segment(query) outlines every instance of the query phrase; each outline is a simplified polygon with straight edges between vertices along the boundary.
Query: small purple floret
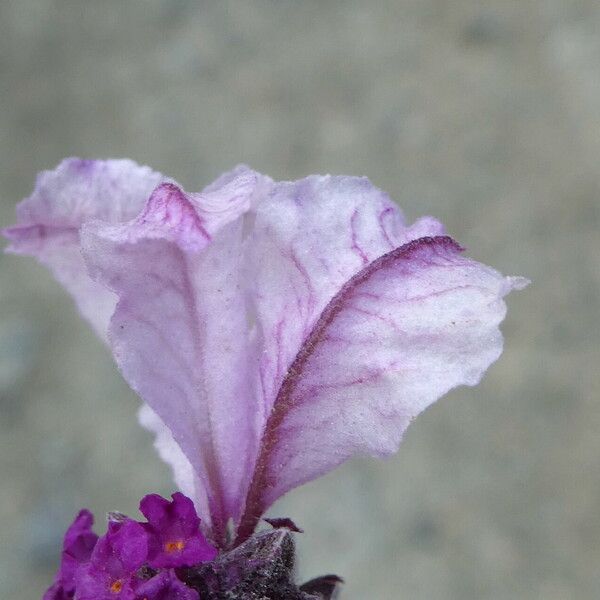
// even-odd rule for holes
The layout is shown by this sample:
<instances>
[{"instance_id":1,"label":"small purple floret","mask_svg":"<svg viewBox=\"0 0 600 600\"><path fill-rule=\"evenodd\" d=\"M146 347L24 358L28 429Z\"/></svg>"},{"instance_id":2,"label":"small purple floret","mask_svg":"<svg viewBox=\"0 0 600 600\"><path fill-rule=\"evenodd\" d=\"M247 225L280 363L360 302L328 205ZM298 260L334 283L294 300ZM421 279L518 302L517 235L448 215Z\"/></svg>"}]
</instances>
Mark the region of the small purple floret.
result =
<instances>
[{"instance_id":1,"label":"small purple floret","mask_svg":"<svg viewBox=\"0 0 600 600\"><path fill-rule=\"evenodd\" d=\"M75 572L80 565L89 561L93 550L98 540L98 536L91 530L95 519L89 510L82 509L65 533L60 567L54 583L43 596L43 600L68 600L74 597L75 585Z\"/></svg>"},{"instance_id":2,"label":"small purple floret","mask_svg":"<svg viewBox=\"0 0 600 600\"><path fill-rule=\"evenodd\" d=\"M132 520L121 523L110 522L106 535L100 538L95 547L88 565L78 571L76 579L77 595L77 600L134 600L136 590L141 582L136 575L137 570L145 563L148 552L148 537L142 525Z\"/></svg>"},{"instance_id":3,"label":"small purple floret","mask_svg":"<svg viewBox=\"0 0 600 600\"><path fill-rule=\"evenodd\" d=\"M206 540L200 530L200 521L192 501L181 493L172 494L172 502L156 494L146 495L140 503L140 509L148 521L144 526L149 538L149 545L148 564L154 568L168 568L190 566L200 563L213 560L217 554L217 550Z\"/></svg>"},{"instance_id":4,"label":"small purple floret","mask_svg":"<svg viewBox=\"0 0 600 600\"><path fill-rule=\"evenodd\" d=\"M199 596L196 591L186 586L183 582L178 579L173 570L167 570L156 575L151 579L142 584L137 591L136 600L199 600Z\"/></svg>"}]
</instances>

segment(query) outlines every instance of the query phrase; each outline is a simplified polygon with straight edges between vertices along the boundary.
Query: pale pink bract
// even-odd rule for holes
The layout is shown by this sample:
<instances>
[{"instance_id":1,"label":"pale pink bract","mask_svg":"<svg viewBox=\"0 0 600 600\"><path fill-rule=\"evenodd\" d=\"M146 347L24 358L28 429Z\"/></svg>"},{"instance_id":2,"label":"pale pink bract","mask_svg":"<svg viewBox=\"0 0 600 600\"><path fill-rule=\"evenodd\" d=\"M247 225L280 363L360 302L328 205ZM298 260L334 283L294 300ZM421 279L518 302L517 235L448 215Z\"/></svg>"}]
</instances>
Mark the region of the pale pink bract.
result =
<instances>
[{"instance_id":1,"label":"pale pink bract","mask_svg":"<svg viewBox=\"0 0 600 600\"><path fill-rule=\"evenodd\" d=\"M18 206L18 225L5 230L13 252L33 255L50 267L101 336L108 340L123 376L144 401L141 422L155 432L158 452L172 467L182 492L192 496L214 542L226 546L228 522L233 522L240 542L251 534L260 516L286 491L326 473L355 454L386 456L395 451L412 418L449 390L460 385L475 385L503 350L499 326L505 314L504 295L527 284L523 278L510 278L467 258L435 218L425 217L409 227L395 204L365 178L313 176L294 182L276 182L241 165L198 194L187 193L173 181L128 160L87 161L67 158L55 170L41 173L33 194Z\"/></svg>"}]
</instances>

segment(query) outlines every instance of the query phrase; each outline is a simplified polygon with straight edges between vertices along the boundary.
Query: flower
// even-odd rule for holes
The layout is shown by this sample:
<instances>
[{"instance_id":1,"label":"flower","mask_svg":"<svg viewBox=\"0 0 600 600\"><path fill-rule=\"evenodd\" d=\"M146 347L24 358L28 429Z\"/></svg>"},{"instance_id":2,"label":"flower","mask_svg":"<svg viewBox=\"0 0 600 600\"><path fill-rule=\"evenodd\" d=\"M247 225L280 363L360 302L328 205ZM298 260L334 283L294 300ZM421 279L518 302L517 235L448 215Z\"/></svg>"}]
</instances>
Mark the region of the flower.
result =
<instances>
[{"instance_id":1,"label":"flower","mask_svg":"<svg viewBox=\"0 0 600 600\"><path fill-rule=\"evenodd\" d=\"M94 516L88 511L83 509L66 533L61 566L54 583L44 596L43 600L172 600L198 600L198 594L178 579L171 567L196 567L215 558L218 552L206 540L200 531L200 522L191 499L178 492L173 494L171 502L155 494L143 498L139 506L149 522L139 523L120 513L109 513L107 532L100 538L91 531Z\"/></svg>"},{"instance_id":2,"label":"flower","mask_svg":"<svg viewBox=\"0 0 600 600\"><path fill-rule=\"evenodd\" d=\"M97 542L98 537L92 530L94 519L92 514L88 510L82 509L65 533L60 567L54 582L44 595L43 600L68 600L73 598L75 587L75 571L81 565L87 563Z\"/></svg>"},{"instance_id":3,"label":"flower","mask_svg":"<svg viewBox=\"0 0 600 600\"><path fill-rule=\"evenodd\" d=\"M144 526L149 536L149 546L148 563L151 567L160 568L191 566L203 562L213 560L217 553L216 549L207 542L200 530L200 522L192 501L181 493L173 493L171 502L156 494L146 495L140 503L140 509L148 521Z\"/></svg>"},{"instance_id":4,"label":"flower","mask_svg":"<svg viewBox=\"0 0 600 600\"><path fill-rule=\"evenodd\" d=\"M137 590L136 596L136 600L199 600L198 592L187 586L177 578L173 570L167 570L160 573L141 585Z\"/></svg>"},{"instance_id":5,"label":"flower","mask_svg":"<svg viewBox=\"0 0 600 600\"><path fill-rule=\"evenodd\" d=\"M98 540L90 559L86 566L77 571L75 579L77 600L135 600L135 591L140 582L135 573L146 563L148 552L148 537L141 524L129 519L122 522L109 521L107 533Z\"/></svg>"},{"instance_id":6,"label":"flower","mask_svg":"<svg viewBox=\"0 0 600 600\"><path fill-rule=\"evenodd\" d=\"M155 432L158 451L173 467L180 490L192 497L213 542L222 548L228 546L227 523L235 524L237 545L250 536L262 514L284 493L329 471L357 453L384 457L396 451L410 420L448 391L458 385L475 385L503 350L498 326L505 314L504 295L527 284L523 278L504 277L496 271L463 256L461 247L446 235L440 222L427 216L408 226L396 205L365 178L313 176L294 182L276 182L243 166L224 175L200 193L188 193L166 177L126 160L91 161L70 158L39 177L33 194L18 206L18 224L3 233L12 241L10 251L37 256L71 292L83 313L110 346L122 374L144 402L141 421Z\"/></svg>"}]
</instances>

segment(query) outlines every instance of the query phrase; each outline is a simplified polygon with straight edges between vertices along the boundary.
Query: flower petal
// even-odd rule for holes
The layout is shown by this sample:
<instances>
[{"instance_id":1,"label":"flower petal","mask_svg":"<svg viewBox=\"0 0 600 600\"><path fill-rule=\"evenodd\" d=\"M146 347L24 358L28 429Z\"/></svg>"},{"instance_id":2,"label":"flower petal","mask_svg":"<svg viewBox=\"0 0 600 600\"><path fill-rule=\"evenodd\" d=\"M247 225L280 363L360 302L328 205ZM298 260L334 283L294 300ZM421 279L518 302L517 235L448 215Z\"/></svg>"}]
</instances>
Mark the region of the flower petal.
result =
<instances>
[{"instance_id":1,"label":"flower petal","mask_svg":"<svg viewBox=\"0 0 600 600\"><path fill-rule=\"evenodd\" d=\"M151 192L165 178L160 174L129 160L82 160L75 157L63 160L56 169L39 173L33 194L21 202L17 208L18 224L2 231L11 242L7 250L15 253L35 256L43 264L50 268L56 277L73 296L83 316L87 318L101 337L105 338L110 317L117 301L114 294L89 278L81 254L79 242L79 232L83 223L95 218L113 223L132 219L140 211Z\"/></svg>"},{"instance_id":2,"label":"flower petal","mask_svg":"<svg viewBox=\"0 0 600 600\"><path fill-rule=\"evenodd\" d=\"M407 226L399 209L383 192L371 184L368 179L355 177L310 176L300 181L277 183L269 195L256 209L256 216L248 251L247 281L253 315L257 325L257 338L260 349L260 391L265 413L270 414L281 387L300 349L328 304L349 279L379 257L417 237L441 235L444 231L443 225L431 217L424 217L411 226ZM252 515L242 534L248 536L265 505L255 506L263 479L258 472L253 481L254 489L249 492L247 509Z\"/></svg>"},{"instance_id":3,"label":"flower petal","mask_svg":"<svg viewBox=\"0 0 600 600\"><path fill-rule=\"evenodd\" d=\"M142 566L147 557L148 551L148 536L142 525L135 521L128 519L122 523L109 523L108 530L106 536L110 541L111 549L113 553L119 560L125 570L133 572Z\"/></svg>"},{"instance_id":4,"label":"flower petal","mask_svg":"<svg viewBox=\"0 0 600 600\"><path fill-rule=\"evenodd\" d=\"M88 560L98 539L98 535L93 532L94 516L88 509L82 509L78 514L73 522L67 530L64 537L63 550L71 557L79 562L83 562Z\"/></svg>"},{"instance_id":5,"label":"flower petal","mask_svg":"<svg viewBox=\"0 0 600 600\"><path fill-rule=\"evenodd\" d=\"M205 488L195 472L190 462L174 439L170 430L153 410L147 405L143 404L138 413L139 423L155 435L154 446L161 459L171 466L175 483L180 490L187 496L193 499L198 512L208 522L200 524L203 529L210 525L210 512L208 506L208 501Z\"/></svg>"},{"instance_id":6,"label":"flower petal","mask_svg":"<svg viewBox=\"0 0 600 600\"><path fill-rule=\"evenodd\" d=\"M277 184L270 196L257 207L255 224L249 249L251 263L249 268L248 285L253 291L254 308L259 326L262 349L260 372L265 411L269 412L286 373L301 346L329 301L350 278L376 258L416 237L440 235L444 227L433 218L427 217L408 227L396 205L366 178L348 177L312 176L302 180Z\"/></svg>"},{"instance_id":7,"label":"flower petal","mask_svg":"<svg viewBox=\"0 0 600 600\"><path fill-rule=\"evenodd\" d=\"M17 206L18 224L1 232L12 242L7 248L8 252L35 256L40 262L50 268L59 282L71 293L84 317L90 322L100 337L106 342L109 322L116 305L117 297L113 292L90 278L81 253L79 234L83 224L93 219L99 219L111 223L129 221L139 214L153 190L166 179L163 175L129 160L87 160L76 158L69 158L62 161L54 170L40 172L33 193ZM197 485L191 466L160 419L147 406L140 409L140 423L156 434L155 445L161 457L172 466L177 484L200 506L207 504L202 487Z\"/></svg>"},{"instance_id":8,"label":"flower petal","mask_svg":"<svg viewBox=\"0 0 600 600\"><path fill-rule=\"evenodd\" d=\"M165 570L156 575L140 586L136 592L136 600L199 600L198 592L188 587L178 579L175 573L171 570Z\"/></svg>"},{"instance_id":9,"label":"flower petal","mask_svg":"<svg viewBox=\"0 0 600 600\"><path fill-rule=\"evenodd\" d=\"M80 249L80 231L84 223L96 218L112 224L131 220L140 213L153 190L166 179L163 175L129 160L85 160L77 158L69 158L62 161L54 170L41 172L38 176L34 192L17 206L18 224L2 231L11 242L7 251L19 254L32 255L49 268L74 298L81 312L93 326L99 336L106 342L109 322L116 305L117 297L112 291L90 278ZM205 493L193 474L191 466L160 419L147 407L141 407L140 422L156 434L155 445L161 457L172 466L177 484L201 507L206 505Z\"/></svg>"},{"instance_id":10,"label":"flower petal","mask_svg":"<svg viewBox=\"0 0 600 600\"><path fill-rule=\"evenodd\" d=\"M67 530L64 536L60 568L51 587L45 593L43 600L60 600L72 597L75 589L75 575L78 568L89 560L99 538L93 531L94 518L91 512L86 509L82 509Z\"/></svg>"},{"instance_id":11,"label":"flower petal","mask_svg":"<svg viewBox=\"0 0 600 600\"><path fill-rule=\"evenodd\" d=\"M205 521L211 519L215 535L223 536L227 519L239 516L256 455L261 414L256 409L253 390L247 385L252 378L250 365L254 359L247 336L246 297L240 280L245 216L268 181L248 169L239 169L235 176L201 194L187 194L172 184L158 186L138 218L124 225L88 224L82 234L82 244L92 277L104 283L120 297L110 328L110 337L115 357L126 379L165 424L200 478L207 492L210 515L200 514Z\"/></svg>"},{"instance_id":12,"label":"flower petal","mask_svg":"<svg viewBox=\"0 0 600 600\"><path fill-rule=\"evenodd\" d=\"M384 456L396 451L404 431L416 415L449 390L459 385L475 385L487 368L501 354L502 340L498 327L505 314L504 296L512 289L523 287L527 282L520 278L505 278L495 271L461 256L459 246L448 237L427 237L405 244L373 261L346 282L322 312L287 371L277 396L266 430L240 533L243 539L257 517L276 499L294 487L322 475L357 453Z\"/></svg>"},{"instance_id":13,"label":"flower petal","mask_svg":"<svg viewBox=\"0 0 600 600\"><path fill-rule=\"evenodd\" d=\"M156 494L147 495L140 501L140 510L148 522L143 525L149 536L149 547L148 564L155 568L169 568L189 566L214 559L217 553L216 549L208 543L200 530L200 521L192 500L180 492L176 492L172 496L171 502Z\"/></svg>"}]
</instances>

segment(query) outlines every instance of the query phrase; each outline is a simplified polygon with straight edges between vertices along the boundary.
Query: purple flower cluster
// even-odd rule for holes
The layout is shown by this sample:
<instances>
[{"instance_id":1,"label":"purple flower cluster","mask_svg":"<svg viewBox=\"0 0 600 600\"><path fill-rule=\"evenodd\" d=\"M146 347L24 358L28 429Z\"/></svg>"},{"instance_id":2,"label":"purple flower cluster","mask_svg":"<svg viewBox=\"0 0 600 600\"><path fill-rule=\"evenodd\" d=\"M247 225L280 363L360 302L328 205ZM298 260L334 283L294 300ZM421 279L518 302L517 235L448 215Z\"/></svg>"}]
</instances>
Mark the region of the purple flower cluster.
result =
<instances>
[{"instance_id":1,"label":"purple flower cluster","mask_svg":"<svg viewBox=\"0 0 600 600\"><path fill-rule=\"evenodd\" d=\"M200 530L200 520L190 499L178 492L172 495L172 502L154 494L143 497L139 508L148 521L141 523L126 517L109 520L108 528L105 536L99 537L92 531L93 515L85 509L80 512L65 534L61 564L54 583L44 595L43 600L198 600L198 593L184 584L177 575L177 568L189 567L213 560L218 552L205 538Z\"/></svg>"}]
</instances>

